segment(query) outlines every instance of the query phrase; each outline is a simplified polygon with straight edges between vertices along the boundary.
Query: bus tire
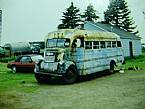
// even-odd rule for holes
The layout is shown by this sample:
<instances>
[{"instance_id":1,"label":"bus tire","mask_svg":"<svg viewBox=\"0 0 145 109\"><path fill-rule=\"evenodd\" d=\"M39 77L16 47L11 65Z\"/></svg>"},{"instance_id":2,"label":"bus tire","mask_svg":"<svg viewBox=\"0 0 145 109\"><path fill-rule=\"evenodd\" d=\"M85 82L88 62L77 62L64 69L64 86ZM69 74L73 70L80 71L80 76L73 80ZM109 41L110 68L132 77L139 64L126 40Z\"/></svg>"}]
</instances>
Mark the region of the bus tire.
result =
<instances>
[{"instance_id":1,"label":"bus tire","mask_svg":"<svg viewBox=\"0 0 145 109\"><path fill-rule=\"evenodd\" d=\"M74 83L76 80L78 76L77 70L75 66L70 66L67 70L63 78L64 83L69 84Z\"/></svg>"},{"instance_id":2,"label":"bus tire","mask_svg":"<svg viewBox=\"0 0 145 109\"><path fill-rule=\"evenodd\" d=\"M110 64L109 74L110 73L114 73L114 70L116 65L115 61L111 61Z\"/></svg>"}]
</instances>

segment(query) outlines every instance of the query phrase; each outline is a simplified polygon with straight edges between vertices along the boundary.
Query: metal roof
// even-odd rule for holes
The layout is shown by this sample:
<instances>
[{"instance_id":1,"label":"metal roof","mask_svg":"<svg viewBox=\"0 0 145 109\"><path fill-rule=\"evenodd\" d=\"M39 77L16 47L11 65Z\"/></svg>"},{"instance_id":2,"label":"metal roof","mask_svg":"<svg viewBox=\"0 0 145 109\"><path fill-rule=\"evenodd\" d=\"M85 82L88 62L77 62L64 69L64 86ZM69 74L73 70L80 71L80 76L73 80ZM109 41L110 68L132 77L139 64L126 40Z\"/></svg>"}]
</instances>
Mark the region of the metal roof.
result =
<instances>
[{"instance_id":1,"label":"metal roof","mask_svg":"<svg viewBox=\"0 0 145 109\"><path fill-rule=\"evenodd\" d=\"M141 39L141 37L136 36L136 35L126 31L118 27L110 25L111 24L105 24L100 22L96 23L90 22L85 22L84 27L85 29L89 30L104 31L113 32L120 36L121 39ZM90 26L85 26L88 25Z\"/></svg>"},{"instance_id":2,"label":"metal roof","mask_svg":"<svg viewBox=\"0 0 145 109\"><path fill-rule=\"evenodd\" d=\"M68 38L72 40L74 39L83 37L84 38L87 40L96 40L94 39L99 40L99 39L102 40L108 40L112 39L112 40L114 39L115 40L120 38L118 35L112 32L104 31L90 31L86 30L72 29L60 29L60 30L49 33L47 35L45 38L45 40L53 38Z\"/></svg>"}]
</instances>

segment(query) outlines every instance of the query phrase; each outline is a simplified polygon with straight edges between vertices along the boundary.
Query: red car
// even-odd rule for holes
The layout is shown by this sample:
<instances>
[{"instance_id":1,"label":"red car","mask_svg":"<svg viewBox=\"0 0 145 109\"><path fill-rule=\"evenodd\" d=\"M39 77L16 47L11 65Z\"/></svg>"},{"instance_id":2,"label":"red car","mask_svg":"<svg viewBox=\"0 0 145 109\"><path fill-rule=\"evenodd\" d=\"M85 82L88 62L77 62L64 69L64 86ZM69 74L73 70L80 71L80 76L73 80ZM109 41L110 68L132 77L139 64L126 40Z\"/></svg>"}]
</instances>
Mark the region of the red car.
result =
<instances>
[{"instance_id":1,"label":"red car","mask_svg":"<svg viewBox=\"0 0 145 109\"><path fill-rule=\"evenodd\" d=\"M35 62L39 60L43 60L43 57L40 55L21 55L23 56L19 56L14 62L9 62L7 65L8 68L11 68L13 73L20 72L18 71L25 72L34 72L35 64Z\"/></svg>"}]
</instances>

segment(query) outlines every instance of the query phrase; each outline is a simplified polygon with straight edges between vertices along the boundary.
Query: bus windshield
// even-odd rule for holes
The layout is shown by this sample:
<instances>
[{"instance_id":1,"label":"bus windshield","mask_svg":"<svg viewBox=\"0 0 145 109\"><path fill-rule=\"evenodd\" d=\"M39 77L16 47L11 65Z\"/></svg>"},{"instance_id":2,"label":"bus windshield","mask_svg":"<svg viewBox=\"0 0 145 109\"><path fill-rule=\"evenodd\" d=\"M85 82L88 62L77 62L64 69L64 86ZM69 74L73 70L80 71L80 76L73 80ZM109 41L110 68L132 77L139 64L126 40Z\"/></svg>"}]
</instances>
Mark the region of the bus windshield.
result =
<instances>
[{"instance_id":1,"label":"bus windshield","mask_svg":"<svg viewBox=\"0 0 145 109\"><path fill-rule=\"evenodd\" d=\"M68 47L70 44L70 39L62 39L58 38L60 39L55 38L53 39L48 39L47 42L46 46L49 48L52 47Z\"/></svg>"}]
</instances>

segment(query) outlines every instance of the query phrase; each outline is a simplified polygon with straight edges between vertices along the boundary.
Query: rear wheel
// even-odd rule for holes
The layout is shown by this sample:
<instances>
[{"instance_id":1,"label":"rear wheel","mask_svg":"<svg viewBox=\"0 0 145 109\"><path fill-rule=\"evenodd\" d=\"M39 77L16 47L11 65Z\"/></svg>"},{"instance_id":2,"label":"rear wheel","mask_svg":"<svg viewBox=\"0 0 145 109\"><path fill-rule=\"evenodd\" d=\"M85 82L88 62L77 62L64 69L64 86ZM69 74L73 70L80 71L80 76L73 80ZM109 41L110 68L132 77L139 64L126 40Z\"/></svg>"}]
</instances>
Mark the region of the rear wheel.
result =
<instances>
[{"instance_id":1,"label":"rear wheel","mask_svg":"<svg viewBox=\"0 0 145 109\"><path fill-rule=\"evenodd\" d=\"M74 66L70 66L67 70L63 78L63 81L68 84L74 83L76 80L78 76L76 68Z\"/></svg>"},{"instance_id":2,"label":"rear wheel","mask_svg":"<svg viewBox=\"0 0 145 109\"><path fill-rule=\"evenodd\" d=\"M116 65L115 61L111 61L110 64L110 68L109 72L112 73L113 73Z\"/></svg>"},{"instance_id":3,"label":"rear wheel","mask_svg":"<svg viewBox=\"0 0 145 109\"><path fill-rule=\"evenodd\" d=\"M16 73L16 69L17 71L16 66L13 66L11 67L12 73Z\"/></svg>"}]
</instances>

